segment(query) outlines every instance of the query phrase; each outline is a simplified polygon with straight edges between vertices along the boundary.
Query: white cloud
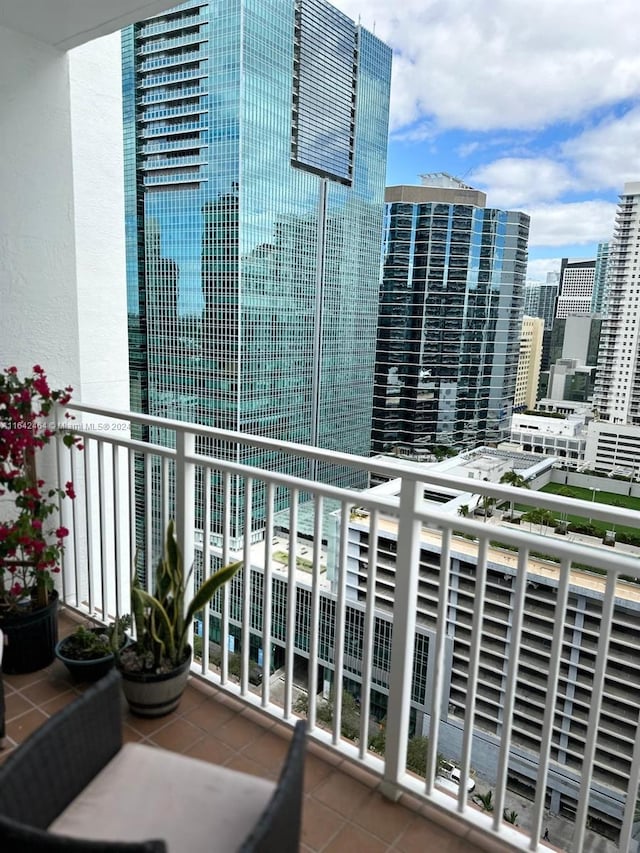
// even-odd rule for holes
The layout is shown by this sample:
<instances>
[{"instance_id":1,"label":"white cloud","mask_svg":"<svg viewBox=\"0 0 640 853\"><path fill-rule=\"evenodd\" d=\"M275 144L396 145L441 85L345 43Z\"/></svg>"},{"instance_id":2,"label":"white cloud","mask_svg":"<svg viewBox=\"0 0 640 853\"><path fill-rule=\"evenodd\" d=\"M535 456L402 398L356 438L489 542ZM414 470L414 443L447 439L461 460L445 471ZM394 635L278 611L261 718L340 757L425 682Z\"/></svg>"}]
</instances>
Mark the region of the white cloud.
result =
<instances>
[{"instance_id":1,"label":"white cloud","mask_svg":"<svg viewBox=\"0 0 640 853\"><path fill-rule=\"evenodd\" d=\"M531 218L529 246L555 246L589 244L609 240L613 230L616 207L614 203L594 200L589 201L561 204L546 204L524 208Z\"/></svg>"},{"instance_id":2,"label":"white cloud","mask_svg":"<svg viewBox=\"0 0 640 853\"><path fill-rule=\"evenodd\" d=\"M529 260L527 268L527 281L546 281L548 272L559 272L561 263L561 258L552 257L532 260Z\"/></svg>"},{"instance_id":3,"label":"white cloud","mask_svg":"<svg viewBox=\"0 0 640 853\"><path fill-rule=\"evenodd\" d=\"M562 147L562 154L573 161L581 184L592 188L607 189L615 189L620 192L625 181L640 179L640 106L627 111L623 116L605 119L596 126L565 142Z\"/></svg>"},{"instance_id":4,"label":"white cloud","mask_svg":"<svg viewBox=\"0 0 640 853\"><path fill-rule=\"evenodd\" d=\"M394 47L394 66L392 92L392 127L404 126L426 116L434 116L440 126L481 130L504 128L539 128L555 122L578 120L594 110L640 95L640 53L638 49L637 0L516 0L404 0L401 5L382 0L334 0L340 8Z\"/></svg>"},{"instance_id":5,"label":"white cloud","mask_svg":"<svg viewBox=\"0 0 640 853\"><path fill-rule=\"evenodd\" d=\"M473 171L468 179L471 185L487 190L489 206L514 209L537 202L554 200L572 188L572 178L567 168L562 164L549 158L539 157L528 158L504 158L496 160Z\"/></svg>"}]
</instances>

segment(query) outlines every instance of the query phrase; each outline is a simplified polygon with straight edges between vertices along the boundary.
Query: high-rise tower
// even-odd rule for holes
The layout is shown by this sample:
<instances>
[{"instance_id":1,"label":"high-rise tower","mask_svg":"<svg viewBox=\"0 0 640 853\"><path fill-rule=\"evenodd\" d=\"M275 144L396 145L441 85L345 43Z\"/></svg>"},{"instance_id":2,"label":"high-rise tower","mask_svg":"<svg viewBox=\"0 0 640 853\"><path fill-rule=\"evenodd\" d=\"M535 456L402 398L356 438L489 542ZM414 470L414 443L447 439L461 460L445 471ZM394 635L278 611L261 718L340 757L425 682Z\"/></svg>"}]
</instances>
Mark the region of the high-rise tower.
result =
<instances>
[{"instance_id":1,"label":"high-rise tower","mask_svg":"<svg viewBox=\"0 0 640 853\"><path fill-rule=\"evenodd\" d=\"M136 410L358 454L369 452L389 100L391 52L386 45L323 0L219 0L186 3L123 32L123 69L131 385ZM242 522L243 495L239 492L231 498L237 528ZM340 470L313 472L319 477L347 484ZM254 495L252 507L256 526L260 526L261 498ZM302 473L309 463L299 461L285 470ZM266 458L260 462L283 468L283 459ZM241 462L242 450L236 447L226 451Z\"/></svg>"},{"instance_id":2,"label":"high-rise tower","mask_svg":"<svg viewBox=\"0 0 640 853\"><path fill-rule=\"evenodd\" d=\"M468 447L507 437L514 397L522 315L522 294L526 270L529 217L522 213L486 208L486 195L444 174L422 176L424 185L388 187L386 193L384 241L384 266L379 319L374 406L373 451L381 452L397 447L416 452L434 445Z\"/></svg>"},{"instance_id":3,"label":"high-rise tower","mask_svg":"<svg viewBox=\"0 0 640 853\"><path fill-rule=\"evenodd\" d=\"M524 289L524 315L534 317L538 317L544 320L544 328L541 361L540 365L541 371L548 370L550 363L550 343L555 321L559 287L559 273L549 272L545 283L539 282L528 282Z\"/></svg>"},{"instance_id":4,"label":"high-rise tower","mask_svg":"<svg viewBox=\"0 0 640 853\"><path fill-rule=\"evenodd\" d=\"M601 419L620 424L640 424L640 282L636 253L640 245L640 182L626 183L618 205L613 238L610 243L607 274L594 398L594 408Z\"/></svg>"},{"instance_id":5,"label":"high-rise tower","mask_svg":"<svg viewBox=\"0 0 640 853\"><path fill-rule=\"evenodd\" d=\"M594 283L591 310L592 313L601 313L602 309L606 286L609 251L609 242L598 243L594 279Z\"/></svg>"},{"instance_id":6,"label":"high-rise tower","mask_svg":"<svg viewBox=\"0 0 640 853\"><path fill-rule=\"evenodd\" d=\"M556 313L556 318L565 318L569 316L589 314L592 309L592 303L596 263L596 259L575 259L563 258L561 262L560 275L560 289L557 302Z\"/></svg>"}]
</instances>

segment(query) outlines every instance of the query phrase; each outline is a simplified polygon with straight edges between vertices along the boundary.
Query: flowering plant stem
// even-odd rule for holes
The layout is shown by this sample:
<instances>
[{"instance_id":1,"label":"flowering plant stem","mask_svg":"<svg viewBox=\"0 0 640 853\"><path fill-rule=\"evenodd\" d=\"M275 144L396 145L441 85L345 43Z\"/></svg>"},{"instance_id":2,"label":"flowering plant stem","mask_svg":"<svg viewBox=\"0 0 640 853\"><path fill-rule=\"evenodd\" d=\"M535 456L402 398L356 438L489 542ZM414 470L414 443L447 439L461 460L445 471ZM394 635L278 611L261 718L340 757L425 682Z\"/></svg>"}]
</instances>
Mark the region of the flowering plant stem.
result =
<instances>
[{"instance_id":1,"label":"flowering plant stem","mask_svg":"<svg viewBox=\"0 0 640 853\"><path fill-rule=\"evenodd\" d=\"M15 367L6 368L0 376L0 493L3 503L0 525L0 613L27 608L35 609L46 606L54 586L53 575L60 571L60 560L69 531L61 525L55 526L51 517L57 515L61 498L73 499L75 495L72 481L67 482L64 488L56 487L47 488L44 481L38 478L36 457L56 433L55 425L47 421L56 403L64 405L69 402L72 388L51 391L44 370L36 364L30 377L19 378ZM65 446L82 448L79 437L65 431L63 439Z\"/></svg>"}]
</instances>

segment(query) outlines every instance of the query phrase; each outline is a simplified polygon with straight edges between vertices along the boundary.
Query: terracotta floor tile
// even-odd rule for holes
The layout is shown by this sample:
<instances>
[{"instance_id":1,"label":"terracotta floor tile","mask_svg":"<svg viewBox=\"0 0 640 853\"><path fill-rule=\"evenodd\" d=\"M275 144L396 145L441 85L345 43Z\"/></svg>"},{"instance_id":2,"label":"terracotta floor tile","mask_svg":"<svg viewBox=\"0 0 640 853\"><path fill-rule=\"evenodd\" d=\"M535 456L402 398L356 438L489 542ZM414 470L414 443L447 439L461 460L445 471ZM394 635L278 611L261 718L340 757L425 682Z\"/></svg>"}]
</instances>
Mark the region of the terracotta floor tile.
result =
<instances>
[{"instance_id":1,"label":"terracotta floor tile","mask_svg":"<svg viewBox=\"0 0 640 853\"><path fill-rule=\"evenodd\" d=\"M268 731L261 735L256 740L243 750L243 754L268 768L279 770L285 758L289 744L290 742Z\"/></svg>"},{"instance_id":2,"label":"terracotta floor tile","mask_svg":"<svg viewBox=\"0 0 640 853\"><path fill-rule=\"evenodd\" d=\"M372 790L378 787L380 780L379 776L376 775L367 768L350 761L345 761L339 766L339 770Z\"/></svg>"},{"instance_id":3,"label":"terracotta floor tile","mask_svg":"<svg viewBox=\"0 0 640 853\"><path fill-rule=\"evenodd\" d=\"M334 767L314 754L310 754L308 750L305 759L305 766L304 789L305 793L311 793L333 772Z\"/></svg>"},{"instance_id":4,"label":"terracotta floor tile","mask_svg":"<svg viewBox=\"0 0 640 853\"><path fill-rule=\"evenodd\" d=\"M180 701L177 711L180 714L184 714L197 707L206 701L206 697L196 688L189 683Z\"/></svg>"},{"instance_id":5,"label":"terracotta floor tile","mask_svg":"<svg viewBox=\"0 0 640 853\"><path fill-rule=\"evenodd\" d=\"M38 709L34 709L7 723L6 728L6 735L17 744L21 743L48 718L43 712Z\"/></svg>"},{"instance_id":6,"label":"terracotta floor tile","mask_svg":"<svg viewBox=\"0 0 640 853\"><path fill-rule=\"evenodd\" d=\"M204 731L214 734L217 734L221 727L232 719L237 715L227 706L214 700L208 700L184 714L184 718L196 725Z\"/></svg>"},{"instance_id":7,"label":"terracotta floor tile","mask_svg":"<svg viewBox=\"0 0 640 853\"><path fill-rule=\"evenodd\" d=\"M46 677L45 671L38 671L34 673L19 674L15 675L4 672L3 677L6 685L16 690L22 690L28 686L40 681Z\"/></svg>"},{"instance_id":8,"label":"terracotta floor tile","mask_svg":"<svg viewBox=\"0 0 640 853\"><path fill-rule=\"evenodd\" d=\"M123 724L122 731L123 743L138 742L143 741L143 736L138 732L126 724Z\"/></svg>"},{"instance_id":9,"label":"terracotta floor tile","mask_svg":"<svg viewBox=\"0 0 640 853\"><path fill-rule=\"evenodd\" d=\"M243 754L236 753L225 765L230 769L267 779L274 782L279 774L279 768L274 768L270 770L262 765L248 758Z\"/></svg>"},{"instance_id":10,"label":"terracotta floor tile","mask_svg":"<svg viewBox=\"0 0 640 853\"><path fill-rule=\"evenodd\" d=\"M351 853L385 853L388 849L387 844L376 838L361 828L352 824L346 824L342 828L331 842L327 846L323 848L323 853L340 853L348 851Z\"/></svg>"},{"instance_id":11,"label":"terracotta floor tile","mask_svg":"<svg viewBox=\"0 0 640 853\"><path fill-rule=\"evenodd\" d=\"M67 690L41 705L40 707L47 715L51 716L73 701L78 697L78 693L73 690Z\"/></svg>"},{"instance_id":12,"label":"terracotta floor tile","mask_svg":"<svg viewBox=\"0 0 640 853\"><path fill-rule=\"evenodd\" d=\"M344 774L335 770L313 791L313 797L346 817L351 817L362 805L370 793L369 789L361 783Z\"/></svg>"},{"instance_id":13,"label":"terracotta floor tile","mask_svg":"<svg viewBox=\"0 0 640 853\"><path fill-rule=\"evenodd\" d=\"M242 717L242 715L234 715L231 720L223 725L216 732L216 736L230 746L241 751L263 734L264 730L256 724Z\"/></svg>"},{"instance_id":14,"label":"terracotta floor tile","mask_svg":"<svg viewBox=\"0 0 640 853\"><path fill-rule=\"evenodd\" d=\"M471 853L472 849L462 838L453 835L436 824L421 817L416 817L413 821L401 835L394 847L403 853L424 853L425 849L436 850L440 853Z\"/></svg>"},{"instance_id":15,"label":"terracotta floor tile","mask_svg":"<svg viewBox=\"0 0 640 853\"><path fill-rule=\"evenodd\" d=\"M145 737L151 737L170 723L179 718L175 712L166 716L151 718L136 716L127 710L125 714L124 721L134 729Z\"/></svg>"},{"instance_id":16,"label":"terracotta floor tile","mask_svg":"<svg viewBox=\"0 0 640 853\"><path fill-rule=\"evenodd\" d=\"M321 850L333 838L344 825L344 818L311 796L304 797L301 840L313 850Z\"/></svg>"},{"instance_id":17,"label":"terracotta floor tile","mask_svg":"<svg viewBox=\"0 0 640 853\"><path fill-rule=\"evenodd\" d=\"M154 743L166 749L177 752L183 752L198 741L202 736L202 731L184 719L178 719L173 721L163 728L149 737Z\"/></svg>"},{"instance_id":18,"label":"terracotta floor tile","mask_svg":"<svg viewBox=\"0 0 640 853\"><path fill-rule=\"evenodd\" d=\"M35 704L43 704L57 697L62 693L70 690L70 686L68 681L54 677L49 677L25 687L21 690L22 695L27 698Z\"/></svg>"},{"instance_id":19,"label":"terracotta floor tile","mask_svg":"<svg viewBox=\"0 0 640 853\"><path fill-rule=\"evenodd\" d=\"M393 843L415 818L415 814L404 807L385 798L377 792L373 792L354 814L350 820L386 842Z\"/></svg>"},{"instance_id":20,"label":"terracotta floor tile","mask_svg":"<svg viewBox=\"0 0 640 853\"><path fill-rule=\"evenodd\" d=\"M20 693L14 691L6 695L5 700L5 719L8 721L34 708L34 704L28 700Z\"/></svg>"},{"instance_id":21,"label":"terracotta floor tile","mask_svg":"<svg viewBox=\"0 0 640 853\"><path fill-rule=\"evenodd\" d=\"M235 754L234 750L212 735L207 734L202 738L186 750L185 754L189 755L195 758L215 764L224 764L232 758Z\"/></svg>"}]
</instances>

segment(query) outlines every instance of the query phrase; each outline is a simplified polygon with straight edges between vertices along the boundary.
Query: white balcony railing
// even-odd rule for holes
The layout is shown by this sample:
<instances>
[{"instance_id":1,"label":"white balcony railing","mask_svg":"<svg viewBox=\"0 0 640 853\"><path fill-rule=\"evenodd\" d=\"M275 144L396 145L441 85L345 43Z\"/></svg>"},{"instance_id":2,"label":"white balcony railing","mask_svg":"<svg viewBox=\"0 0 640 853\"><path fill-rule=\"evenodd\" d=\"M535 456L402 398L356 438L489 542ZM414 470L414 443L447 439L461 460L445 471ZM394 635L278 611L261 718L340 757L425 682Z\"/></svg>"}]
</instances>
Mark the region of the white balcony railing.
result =
<instances>
[{"instance_id":1,"label":"white balcony railing","mask_svg":"<svg viewBox=\"0 0 640 853\"><path fill-rule=\"evenodd\" d=\"M246 567L217 599L202 626L202 656L192 671L280 719L292 721L301 684L312 698L330 683L335 703L331 730L319 724L314 701L308 701L309 734L350 760L379 773L383 793L395 799L404 791L423 798L429 816L495 837L516 850L540 850L547 811L559 799L565 814L575 809L575 821L569 824L570 850L583 851L588 830L605 828L623 851L633 849L632 825L640 772L638 721L640 658L637 648L640 567L636 555L547 532L463 517L424 500L424 486L446 488L604 521L611 525L638 527L637 512L520 489L431 473L424 467L376 461L173 421L76 405L74 429L84 434L84 452L77 454L58 444L58 474L62 482L73 479L79 497L62 503L62 515L72 532L61 576L66 605L104 617L128 611L130 579L137 538L141 564L153 565L167 520L174 514L184 558L208 572L240 555ZM363 492L319 482L318 469L364 482L372 472L401 480L397 496L392 489ZM407 770L407 742L412 728L429 736L425 780ZM515 783L529 786L532 800L518 828L502 817ZM438 752L460 765L461 786L457 797L437 785ZM342 733L342 696L346 689L359 695L358 731L347 740ZM482 813L466 796L466 782L477 773L477 787L494 791L494 812ZM368 749L376 717L385 716L383 756ZM265 673L260 686L253 685L256 664ZM229 673L239 655L239 678Z\"/></svg>"}]
</instances>

